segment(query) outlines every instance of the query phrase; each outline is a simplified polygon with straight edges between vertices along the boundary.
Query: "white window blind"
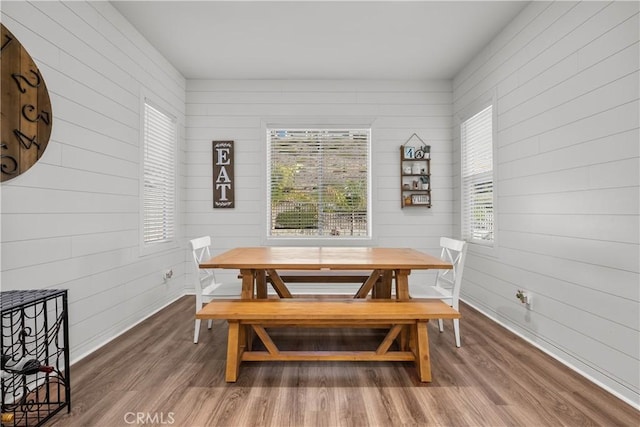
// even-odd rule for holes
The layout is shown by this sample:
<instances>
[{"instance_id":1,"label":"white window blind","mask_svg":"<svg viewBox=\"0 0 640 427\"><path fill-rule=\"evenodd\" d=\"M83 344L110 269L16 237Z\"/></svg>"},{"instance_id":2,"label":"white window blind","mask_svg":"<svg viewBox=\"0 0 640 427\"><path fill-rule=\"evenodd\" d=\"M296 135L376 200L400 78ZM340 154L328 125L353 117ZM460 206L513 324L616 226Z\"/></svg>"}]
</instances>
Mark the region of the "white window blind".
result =
<instances>
[{"instance_id":1,"label":"white window blind","mask_svg":"<svg viewBox=\"0 0 640 427\"><path fill-rule=\"evenodd\" d=\"M144 108L143 164L143 178L144 182L143 193L143 240L145 244L150 244L170 241L174 239L175 205L175 166L176 124L173 118L146 102Z\"/></svg>"},{"instance_id":2,"label":"white window blind","mask_svg":"<svg viewBox=\"0 0 640 427\"><path fill-rule=\"evenodd\" d=\"M463 238L479 243L490 244L494 241L494 210L493 155L493 117L492 106L489 106L462 123L461 128L462 156L462 229Z\"/></svg>"},{"instance_id":3,"label":"white window blind","mask_svg":"<svg viewBox=\"0 0 640 427\"><path fill-rule=\"evenodd\" d=\"M361 238L370 236L369 189L369 161L370 129L267 129L268 157L269 206L267 210L270 237L298 237Z\"/></svg>"}]
</instances>

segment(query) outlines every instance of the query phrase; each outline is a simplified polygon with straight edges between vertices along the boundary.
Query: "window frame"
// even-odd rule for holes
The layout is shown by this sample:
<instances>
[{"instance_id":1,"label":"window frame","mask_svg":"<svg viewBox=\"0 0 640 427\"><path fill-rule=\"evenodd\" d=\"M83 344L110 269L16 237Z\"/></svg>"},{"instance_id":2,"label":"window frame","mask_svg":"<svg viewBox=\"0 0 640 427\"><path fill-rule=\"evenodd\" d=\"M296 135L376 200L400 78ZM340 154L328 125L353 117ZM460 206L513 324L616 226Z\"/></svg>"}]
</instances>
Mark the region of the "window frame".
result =
<instances>
[{"instance_id":1,"label":"window frame","mask_svg":"<svg viewBox=\"0 0 640 427\"><path fill-rule=\"evenodd\" d=\"M176 114L172 113L168 107L164 106L157 100L150 96L143 93L140 98L139 165L139 256L146 256L160 253L178 248L178 226L179 222L178 213L178 158L179 124ZM170 119L174 127L174 135L171 154L173 158L173 228L173 234L171 238L153 242L146 242L144 234L145 216L145 141L146 137L145 128L146 123L145 118L147 105L158 111Z\"/></svg>"},{"instance_id":2,"label":"window frame","mask_svg":"<svg viewBox=\"0 0 640 427\"><path fill-rule=\"evenodd\" d=\"M497 256L498 241L499 237L498 228L498 179L497 168L498 164L497 159L498 148L497 115L497 97L494 91L488 96L481 98L466 108L462 114L458 115L458 126L460 149L459 155L460 167L459 173L460 185L460 234L461 238L468 242L470 251L485 255L493 256ZM464 236L464 226L466 213L464 208L466 195L465 192L463 172L464 160L464 148L462 130L463 124L468 120L484 110L491 105L492 113L491 117L492 125L492 173L491 171L492 181L493 223L493 240L488 242L476 239L469 239L469 236Z\"/></svg>"},{"instance_id":3,"label":"window frame","mask_svg":"<svg viewBox=\"0 0 640 427\"><path fill-rule=\"evenodd\" d=\"M369 245L374 241L373 232L373 214L372 210L373 188L372 160L373 154L372 150L373 130L371 124L354 124L350 123L340 124L315 124L299 123L295 120L284 124L263 122L262 128L265 141L264 148L265 167L264 171L265 181L264 195L267 214L263 216L265 234L262 242L267 245L278 246L288 245L303 246L323 245L329 241L331 245L340 246L350 246ZM271 236L270 212L271 204L271 185L270 168L268 161L271 154L270 133L273 130L359 130L368 132L367 151L367 235L354 237L344 236Z\"/></svg>"}]
</instances>

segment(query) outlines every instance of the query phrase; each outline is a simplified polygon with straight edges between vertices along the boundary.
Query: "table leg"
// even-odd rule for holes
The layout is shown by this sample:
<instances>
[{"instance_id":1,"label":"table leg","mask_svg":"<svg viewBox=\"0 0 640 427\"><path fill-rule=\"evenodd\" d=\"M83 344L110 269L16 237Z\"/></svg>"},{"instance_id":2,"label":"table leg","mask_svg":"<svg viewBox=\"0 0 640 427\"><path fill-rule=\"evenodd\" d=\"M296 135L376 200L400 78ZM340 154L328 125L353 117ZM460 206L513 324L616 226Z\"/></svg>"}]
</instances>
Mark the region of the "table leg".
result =
<instances>
[{"instance_id":1,"label":"table leg","mask_svg":"<svg viewBox=\"0 0 640 427\"><path fill-rule=\"evenodd\" d=\"M265 270L257 270L255 274L256 288L256 297L259 299L266 299L268 296L267 287L266 274Z\"/></svg>"},{"instance_id":2,"label":"table leg","mask_svg":"<svg viewBox=\"0 0 640 427\"><path fill-rule=\"evenodd\" d=\"M240 323L237 321L233 322L229 321L227 354L226 373L226 382L236 382L239 372L242 350L240 344L241 335L240 330Z\"/></svg>"},{"instance_id":3,"label":"table leg","mask_svg":"<svg viewBox=\"0 0 640 427\"><path fill-rule=\"evenodd\" d=\"M254 291L254 286L256 289L256 293L258 298L262 297L264 290L264 298L266 298L266 278L264 270L241 269L242 281L242 286L241 299L251 299L255 298ZM252 349L253 335L252 331L245 331L245 328L241 327L239 334L239 342L244 347L245 346L249 351ZM264 281L264 289L262 287Z\"/></svg>"},{"instance_id":4,"label":"table leg","mask_svg":"<svg viewBox=\"0 0 640 427\"><path fill-rule=\"evenodd\" d=\"M409 276L411 270L405 269L395 271L396 287L396 299L402 300L406 300L410 299L409 292L408 276Z\"/></svg>"},{"instance_id":5,"label":"table leg","mask_svg":"<svg viewBox=\"0 0 640 427\"><path fill-rule=\"evenodd\" d=\"M369 277L361 286L353 298L359 299L357 298L366 298L369 293L378 281L382 273L382 270L373 270Z\"/></svg>"},{"instance_id":6,"label":"table leg","mask_svg":"<svg viewBox=\"0 0 640 427\"><path fill-rule=\"evenodd\" d=\"M401 300L407 300L410 298L408 288L408 275L410 272L410 270L397 270L396 273L396 299ZM402 351L406 351L409 343L409 334L408 328L404 328L400 335L399 346Z\"/></svg>"},{"instance_id":7,"label":"table leg","mask_svg":"<svg viewBox=\"0 0 640 427\"><path fill-rule=\"evenodd\" d=\"M415 330L416 354L416 365L419 377L421 382L431 382L432 378L431 374L429 350L427 323L426 321L418 321L414 327L413 324L411 328Z\"/></svg>"},{"instance_id":8,"label":"table leg","mask_svg":"<svg viewBox=\"0 0 640 427\"><path fill-rule=\"evenodd\" d=\"M241 299L253 299L254 297L255 270L249 269L241 269L240 271L242 278L242 284Z\"/></svg>"},{"instance_id":9,"label":"table leg","mask_svg":"<svg viewBox=\"0 0 640 427\"><path fill-rule=\"evenodd\" d=\"M292 298L292 295L279 275L276 270L268 269L267 271L271 280L272 285L275 290L280 298Z\"/></svg>"},{"instance_id":10,"label":"table leg","mask_svg":"<svg viewBox=\"0 0 640 427\"><path fill-rule=\"evenodd\" d=\"M373 298L378 298L387 299L391 298L392 280L393 274L393 270L385 270L382 275L382 278L374 285Z\"/></svg>"}]
</instances>

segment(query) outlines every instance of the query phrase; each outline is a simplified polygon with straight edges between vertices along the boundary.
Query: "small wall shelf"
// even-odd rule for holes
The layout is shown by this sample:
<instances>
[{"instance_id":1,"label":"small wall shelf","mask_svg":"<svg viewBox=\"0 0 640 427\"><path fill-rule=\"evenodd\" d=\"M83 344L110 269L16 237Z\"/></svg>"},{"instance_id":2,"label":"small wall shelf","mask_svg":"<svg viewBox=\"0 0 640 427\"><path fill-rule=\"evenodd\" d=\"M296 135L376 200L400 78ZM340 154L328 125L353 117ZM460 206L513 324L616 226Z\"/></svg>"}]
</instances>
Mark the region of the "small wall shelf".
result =
<instances>
[{"instance_id":1,"label":"small wall shelf","mask_svg":"<svg viewBox=\"0 0 640 427\"><path fill-rule=\"evenodd\" d=\"M400 146L400 164L401 208L410 207L422 207L431 208L430 147L423 143L423 147L415 147L408 145L404 145Z\"/></svg>"}]
</instances>

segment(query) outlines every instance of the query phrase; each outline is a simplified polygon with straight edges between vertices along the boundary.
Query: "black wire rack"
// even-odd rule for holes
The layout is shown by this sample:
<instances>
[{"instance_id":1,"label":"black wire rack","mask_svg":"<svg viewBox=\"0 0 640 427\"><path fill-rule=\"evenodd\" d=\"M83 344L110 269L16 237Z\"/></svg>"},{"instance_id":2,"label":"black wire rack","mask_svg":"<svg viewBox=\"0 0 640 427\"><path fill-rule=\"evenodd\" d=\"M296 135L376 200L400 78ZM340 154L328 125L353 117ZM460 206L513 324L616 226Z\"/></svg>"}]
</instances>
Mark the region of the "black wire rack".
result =
<instances>
[{"instance_id":1,"label":"black wire rack","mask_svg":"<svg viewBox=\"0 0 640 427\"><path fill-rule=\"evenodd\" d=\"M2 426L40 426L65 407L70 411L69 348L67 290L42 289L44 290L20 290L0 292L2 347L2 378L1 383L2 405Z\"/></svg>"}]
</instances>

